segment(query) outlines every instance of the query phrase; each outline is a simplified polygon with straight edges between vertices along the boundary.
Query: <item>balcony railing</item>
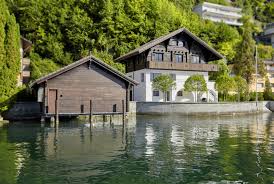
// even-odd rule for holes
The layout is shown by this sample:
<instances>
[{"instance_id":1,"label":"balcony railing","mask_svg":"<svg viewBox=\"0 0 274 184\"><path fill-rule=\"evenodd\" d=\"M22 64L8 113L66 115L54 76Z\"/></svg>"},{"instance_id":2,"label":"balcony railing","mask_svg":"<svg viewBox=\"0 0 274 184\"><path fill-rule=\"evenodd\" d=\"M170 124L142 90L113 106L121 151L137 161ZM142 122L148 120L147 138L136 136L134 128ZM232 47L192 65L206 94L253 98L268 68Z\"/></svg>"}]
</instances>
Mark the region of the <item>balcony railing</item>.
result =
<instances>
[{"instance_id":1,"label":"balcony railing","mask_svg":"<svg viewBox=\"0 0 274 184\"><path fill-rule=\"evenodd\" d=\"M233 12L229 11L231 12L226 11L222 11L218 9L215 9L207 8L202 12L205 13L218 15L222 17L235 18L239 19L240 18L243 16L239 13Z\"/></svg>"},{"instance_id":2,"label":"balcony railing","mask_svg":"<svg viewBox=\"0 0 274 184\"><path fill-rule=\"evenodd\" d=\"M22 64L25 65L29 65L30 63L30 59L28 58L22 58Z\"/></svg>"},{"instance_id":3,"label":"balcony railing","mask_svg":"<svg viewBox=\"0 0 274 184\"><path fill-rule=\"evenodd\" d=\"M154 69L162 69L175 70L192 71L218 71L218 66L214 64L202 64L184 63L166 62L149 61L149 68Z\"/></svg>"},{"instance_id":4,"label":"balcony railing","mask_svg":"<svg viewBox=\"0 0 274 184\"><path fill-rule=\"evenodd\" d=\"M22 76L25 77L30 77L30 71L22 71Z\"/></svg>"}]
</instances>

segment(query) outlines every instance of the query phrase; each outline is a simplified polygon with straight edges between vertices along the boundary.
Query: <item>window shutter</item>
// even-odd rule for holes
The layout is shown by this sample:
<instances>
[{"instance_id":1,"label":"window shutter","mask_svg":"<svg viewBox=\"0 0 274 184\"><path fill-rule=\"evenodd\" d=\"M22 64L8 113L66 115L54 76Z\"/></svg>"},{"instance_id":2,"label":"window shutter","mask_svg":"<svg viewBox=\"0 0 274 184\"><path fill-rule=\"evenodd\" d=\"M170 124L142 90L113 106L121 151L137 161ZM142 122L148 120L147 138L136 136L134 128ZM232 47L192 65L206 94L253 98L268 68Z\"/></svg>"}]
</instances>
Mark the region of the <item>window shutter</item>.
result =
<instances>
[{"instance_id":1,"label":"window shutter","mask_svg":"<svg viewBox=\"0 0 274 184\"><path fill-rule=\"evenodd\" d=\"M152 61L155 61L155 53L153 53L151 54L152 58Z\"/></svg>"}]
</instances>

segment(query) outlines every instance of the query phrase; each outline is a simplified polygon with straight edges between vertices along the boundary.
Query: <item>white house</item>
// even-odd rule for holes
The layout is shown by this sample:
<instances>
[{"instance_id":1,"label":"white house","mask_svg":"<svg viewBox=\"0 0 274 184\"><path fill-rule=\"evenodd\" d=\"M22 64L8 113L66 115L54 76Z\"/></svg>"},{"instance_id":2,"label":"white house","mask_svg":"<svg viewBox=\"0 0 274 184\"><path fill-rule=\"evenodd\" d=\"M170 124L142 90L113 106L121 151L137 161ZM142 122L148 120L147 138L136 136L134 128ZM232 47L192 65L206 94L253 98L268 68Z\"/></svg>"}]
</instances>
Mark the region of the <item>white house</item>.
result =
<instances>
[{"instance_id":1,"label":"white house","mask_svg":"<svg viewBox=\"0 0 274 184\"><path fill-rule=\"evenodd\" d=\"M205 2L194 7L193 11L200 15L203 19L207 19L212 21L215 22L223 22L229 25L238 26L242 26L243 24L240 20L242 17L242 12L241 14L242 9L240 8L233 7L229 6L225 6L217 4Z\"/></svg>"},{"instance_id":2,"label":"white house","mask_svg":"<svg viewBox=\"0 0 274 184\"><path fill-rule=\"evenodd\" d=\"M209 81L208 72L215 72L218 70L218 66L214 64L208 64L209 61L218 60L223 58L223 56L189 31L186 29L182 28L149 42L134 50L116 59L119 62L125 63L127 76L128 76L139 82L139 85L133 87L131 91L131 100L140 101L148 101L159 102L163 101L182 102L188 102L201 101L216 102L218 98L218 94L215 88L215 81ZM184 92L184 84L188 77L195 74L200 74L205 78L207 85L208 91L198 95L198 100L194 100L195 96L194 93ZM165 97L162 92L152 88L152 81L158 74L170 74L176 82L176 87L167 92Z\"/></svg>"}]
</instances>

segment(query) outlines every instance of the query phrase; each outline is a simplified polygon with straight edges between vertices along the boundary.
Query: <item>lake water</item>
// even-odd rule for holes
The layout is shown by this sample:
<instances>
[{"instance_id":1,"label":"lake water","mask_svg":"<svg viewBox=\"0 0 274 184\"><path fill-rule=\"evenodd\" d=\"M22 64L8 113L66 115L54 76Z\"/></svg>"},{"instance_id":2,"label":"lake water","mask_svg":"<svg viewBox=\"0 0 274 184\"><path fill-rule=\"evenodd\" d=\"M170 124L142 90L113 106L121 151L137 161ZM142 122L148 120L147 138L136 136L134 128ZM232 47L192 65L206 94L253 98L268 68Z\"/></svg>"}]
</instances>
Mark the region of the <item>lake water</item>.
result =
<instances>
[{"instance_id":1,"label":"lake water","mask_svg":"<svg viewBox=\"0 0 274 184\"><path fill-rule=\"evenodd\" d=\"M188 117L174 115L170 116L139 116L130 120L126 127L105 123L98 123L91 127L87 123L77 120L60 123L58 130L47 123L43 128L39 123L12 123L0 129L0 184L63 184L80 183L103 184L107 183L120 184L141 184L150 183L154 184L177 183L273 183L274 179L274 116L269 114L254 116L222 117Z\"/></svg>"}]
</instances>

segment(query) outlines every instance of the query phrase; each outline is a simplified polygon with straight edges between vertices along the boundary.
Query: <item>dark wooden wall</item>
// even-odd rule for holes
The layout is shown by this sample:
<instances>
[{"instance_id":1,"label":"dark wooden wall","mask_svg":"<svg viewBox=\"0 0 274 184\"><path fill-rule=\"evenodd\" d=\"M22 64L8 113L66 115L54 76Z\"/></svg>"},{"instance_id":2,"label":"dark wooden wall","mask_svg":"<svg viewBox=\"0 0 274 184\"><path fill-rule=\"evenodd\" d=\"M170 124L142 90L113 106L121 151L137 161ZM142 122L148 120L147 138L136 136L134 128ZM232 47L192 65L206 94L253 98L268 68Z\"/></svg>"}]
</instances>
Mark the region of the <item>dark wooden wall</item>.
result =
<instances>
[{"instance_id":1,"label":"dark wooden wall","mask_svg":"<svg viewBox=\"0 0 274 184\"><path fill-rule=\"evenodd\" d=\"M92 63L89 68L88 63L85 63L52 79L47 81L46 89L47 93L50 89L57 89L57 93L59 104L59 113L81 113L81 107L84 113L88 113L90 109L89 101L92 100L93 108L93 112L113 112L113 107L116 103L118 112L122 112L122 100L127 100L127 89L128 83L97 64ZM49 98L47 103L46 101L46 105L52 103Z\"/></svg>"}]
</instances>

